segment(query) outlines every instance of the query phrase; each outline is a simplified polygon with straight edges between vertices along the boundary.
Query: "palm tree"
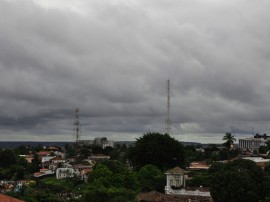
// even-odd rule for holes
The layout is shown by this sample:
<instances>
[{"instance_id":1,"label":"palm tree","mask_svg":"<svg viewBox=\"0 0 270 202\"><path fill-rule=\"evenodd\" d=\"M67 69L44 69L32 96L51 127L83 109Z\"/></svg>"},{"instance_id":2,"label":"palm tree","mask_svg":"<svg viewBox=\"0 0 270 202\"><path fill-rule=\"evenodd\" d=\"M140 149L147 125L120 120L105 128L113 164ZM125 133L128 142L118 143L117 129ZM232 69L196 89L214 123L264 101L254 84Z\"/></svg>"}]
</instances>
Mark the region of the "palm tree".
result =
<instances>
[{"instance_id":1,"label":"palm tree","mask_svg":"<svg viewBox=\"0 0 270 202\"><path fill-rule=\"evenodd\" d=\"M224 138L221 140L226 140L226 142L222 144L225 146L229 149L233 146L234 141L235 141L237 140L233 137L235 136L230 133L228 131L223 137Z\"/></svg>"}]
</instances>

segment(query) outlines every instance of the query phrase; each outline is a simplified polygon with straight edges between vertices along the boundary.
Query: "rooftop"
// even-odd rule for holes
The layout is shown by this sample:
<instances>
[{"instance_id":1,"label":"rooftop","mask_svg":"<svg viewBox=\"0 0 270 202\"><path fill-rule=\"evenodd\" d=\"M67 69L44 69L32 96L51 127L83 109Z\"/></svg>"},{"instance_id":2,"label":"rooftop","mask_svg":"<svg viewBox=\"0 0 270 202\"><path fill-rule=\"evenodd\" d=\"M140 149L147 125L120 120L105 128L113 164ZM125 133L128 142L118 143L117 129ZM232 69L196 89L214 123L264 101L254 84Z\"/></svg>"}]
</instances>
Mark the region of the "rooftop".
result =
<instances>
[{"instance_id":1,"label":"rooftop","mask_svg":"<svg viewBox=\"0 0 270 202\"><path fill-rule=\"evenodd\" d=\"M166 174L185 174L187 171L179 167L175 167L175 168L169 170L164 173Z\"/></svg>"},{"instance_id":2,"label":"rooftop","mask_svg":"<svg viewBox=\"0 0 270 202\"><path fill-rule=\"evenodd\" d=\"M153 191L145 193L140 193L137 197L138 201L153 202L190 202L190 201L194 202L198 202L202 201L207 202L213 202L212 198L207 196L198 196L180 195L170 195L162 193L156 191Z\"/></svg>"},{"instance_id":3,"label":"rooftop","mask_svg":"<svg viewBox=\"0 0 270 202\"><path fill-rule=\"evenodd\" d=\"M0 201L3 202L25 202L25 201L14 198L3 194L0 194Z\"/></svg>"}]
</instances>

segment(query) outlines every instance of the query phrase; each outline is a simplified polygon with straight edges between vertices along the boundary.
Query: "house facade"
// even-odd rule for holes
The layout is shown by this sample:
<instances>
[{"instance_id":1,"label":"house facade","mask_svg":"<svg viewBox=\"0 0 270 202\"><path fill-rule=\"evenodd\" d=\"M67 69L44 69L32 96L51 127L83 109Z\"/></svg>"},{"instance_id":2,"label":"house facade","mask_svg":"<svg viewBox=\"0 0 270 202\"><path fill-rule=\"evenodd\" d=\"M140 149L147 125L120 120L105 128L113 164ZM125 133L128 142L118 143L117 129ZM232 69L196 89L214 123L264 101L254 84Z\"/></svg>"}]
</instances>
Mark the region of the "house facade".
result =
<instances>
[{"instance_id":1,"label":"house facade","mask_svg":"<svg viewBox=\"0 0 270 202\"><path fill-rule=\"evenodd\" d=\"M56 179L61 179L70 178L75 176L75 170L72 168L57 168L56 173Z\"/></svg>"},{"instance_id":2,"label":"house facade","mask_svg":"<svg viewBox=\"0 0 270 202\"><path fill-rule=\"evenodd\" d=\"M198 196L212 197L210 195L210 194L209 190L204 188L205 189L199 188L188 189L186 188L186 184L187 174L186 176L187 171L184 170L179 167L175 167L175 168L169 170L165 172L166 176L166 183L165 190L165 194L176 195Z\"/></svg>"}]
</instances>

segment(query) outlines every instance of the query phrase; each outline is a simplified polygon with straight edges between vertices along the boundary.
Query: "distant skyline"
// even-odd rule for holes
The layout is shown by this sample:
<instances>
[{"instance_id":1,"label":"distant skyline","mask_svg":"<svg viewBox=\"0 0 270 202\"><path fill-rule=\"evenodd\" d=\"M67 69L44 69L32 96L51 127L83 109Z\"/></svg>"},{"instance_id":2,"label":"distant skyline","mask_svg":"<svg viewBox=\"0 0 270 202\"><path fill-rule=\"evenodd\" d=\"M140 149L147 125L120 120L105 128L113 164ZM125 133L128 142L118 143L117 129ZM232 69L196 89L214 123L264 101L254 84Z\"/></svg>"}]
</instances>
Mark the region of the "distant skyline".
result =
<instances>
[{"instance_id":1,"label":"distant skyline","mask_svg":"<svg viewBox=\"0 0 270 202\"><path fill-rule=\"evenodd\" d=\"M134 140L148 131L165 133L166 107L167 96L166 87L166 80L171 79L171 118L173 122L172 136L181 141L192 141L204 143L220 143L225 132L231 132L237 137L251 137L253 128L256 133L270 133L270 18L270 2L266 0L257 1L247 0L169 0L116 0L112 1L96 0L1 0L0 6L0 141L73 141L74 109L78 107L81 112L82 138L91 139L104 136L116 140Z\"/></svg>"}]
</instances>

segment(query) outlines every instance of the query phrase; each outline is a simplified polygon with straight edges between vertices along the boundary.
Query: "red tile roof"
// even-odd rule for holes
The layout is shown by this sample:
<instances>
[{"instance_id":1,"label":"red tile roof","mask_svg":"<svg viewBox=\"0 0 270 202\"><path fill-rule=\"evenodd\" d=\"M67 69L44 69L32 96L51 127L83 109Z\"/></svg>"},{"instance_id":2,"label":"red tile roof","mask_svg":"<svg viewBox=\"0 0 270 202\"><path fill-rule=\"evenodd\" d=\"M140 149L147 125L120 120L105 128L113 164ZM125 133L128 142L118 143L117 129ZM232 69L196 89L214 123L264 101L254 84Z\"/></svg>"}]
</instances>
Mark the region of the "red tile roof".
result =
<instances>
[{"instance_id":1,"label":"red tile roof","mask_svg":"<svg viewBox=\"0 0 270 202\"><path fill-rule=\"evenodd\" d=\"M143 193L139 193L141 194L137 195L137 199L138 201L151 202L188 202L192 201L197 202L203 201L208 202L213 202L213 200L211 197L205 196L198 196L180 195L171 195L162 193L155 191L150 191L152 192Z\"/></svg>"},{"instance_id":2,"label":"red tile roof","mask_svg":"<svg viewBox=\"0 0 270 202\"><path fill-rule=\"evenodd\" d=\"M164 173L167 174L185 174L186 172L187 171L179 167L175 167L175 168L169 170Z\"/></svg>"},{"instance_id":3,"label":"red tile roof","mask_svg":"<svg viewBox=\"0 0 270 202\"><path fill-rule=\"evenodd\" d=\"M3 202L25 202L25 201L14 198L3 194L0 194L0 201Z\"/></svg>"},{"instance_id":4,"label":"red tile roof","mask_svg":"<svg viewBox=\"0 0 270 202\"><path fill-rule=\"evenodd\" d=\"M46 156L50 154L50 152L48 151L41 151L36 153L38 154L36 155L42 156Z\"/></svg>"},{"instance_id":5,"label":"red tile roof","mask_svg":"<svg viewBox=\"0 0 270 202\"><path fill-rule=\"evenodd\" d=\"M50 160L58 161L56 160L62 160L60 161L65 160L63 158L59 157L55 157Z\"/></svg>"}]
</instances>

